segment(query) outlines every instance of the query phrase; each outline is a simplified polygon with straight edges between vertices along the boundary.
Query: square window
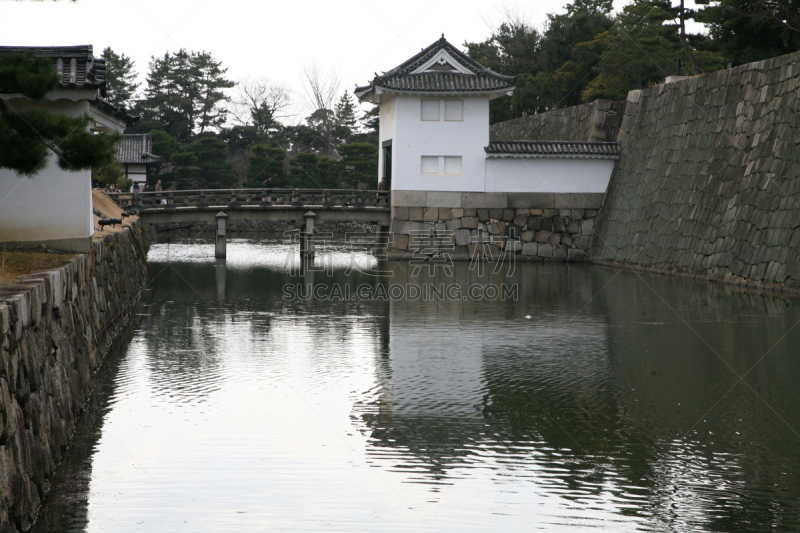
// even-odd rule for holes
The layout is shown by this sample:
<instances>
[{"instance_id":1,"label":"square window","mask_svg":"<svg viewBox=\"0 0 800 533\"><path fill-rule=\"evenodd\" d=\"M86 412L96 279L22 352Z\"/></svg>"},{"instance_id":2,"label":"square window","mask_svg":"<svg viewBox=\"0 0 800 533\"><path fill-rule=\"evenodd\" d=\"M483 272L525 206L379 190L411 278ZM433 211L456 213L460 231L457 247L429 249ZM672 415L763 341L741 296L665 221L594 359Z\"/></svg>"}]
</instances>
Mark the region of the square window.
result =
<instances>
[{"instance_id":1,"label":"square window","mask_svg":"<svg viewBox=\"0 0 800 533\"><path fill-rule=\"evenodd\" d=\"M463 121L463 101L459 100L445 100L445 121Z\"/></svg>"},{"instance_id":2,"label":"square window","mask_svg":"<svg viewBox=\"0 0 800 533\"><path fill-rule=\"evenodd\" d=\"M421 100L422 108L422 121L439 121L439 100Z\"/></svg>"},{"instance_id":3,"label":"square window","mask_svg":"<svg viewBox=\"0 0 800 533\"><path fill-rule=\"evenodd\" d=\"M458 156L451 156L449 157L444 157L444 174L462 174L462 157Z\"/></svg>"},{"instance_id":4,"label":"square window","mask_svg":"<svg viewBox=\"0 0 800 533\"><path fill-rule=\"evenodd\" d=\"M439 174L439 156L421 156L421 173L428 174Z\"/></svg>"}]
</instances>

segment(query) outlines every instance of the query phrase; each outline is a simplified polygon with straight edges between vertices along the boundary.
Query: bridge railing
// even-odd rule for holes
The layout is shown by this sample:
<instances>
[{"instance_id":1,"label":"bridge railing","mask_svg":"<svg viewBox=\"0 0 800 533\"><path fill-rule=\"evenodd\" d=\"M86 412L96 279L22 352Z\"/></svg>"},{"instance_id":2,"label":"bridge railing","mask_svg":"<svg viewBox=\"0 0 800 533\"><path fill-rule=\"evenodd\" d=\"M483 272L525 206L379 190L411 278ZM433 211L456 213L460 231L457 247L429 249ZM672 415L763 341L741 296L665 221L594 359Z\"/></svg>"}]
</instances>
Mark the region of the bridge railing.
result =
<instances>
[{"instance_id":1,"label":"bridge railing","mask_svg":"<svg viewBox=\"0 0 800 533\"><path fill-rule=\"evenodd\" d=\"M299 189L279 188L259 189L216 189L123 193L107 193L120 207L160 208L169 209L181 207L194 207L285 206L362 207L390 207L390 191L350 189Z\"/></svg>"}]
</instances>

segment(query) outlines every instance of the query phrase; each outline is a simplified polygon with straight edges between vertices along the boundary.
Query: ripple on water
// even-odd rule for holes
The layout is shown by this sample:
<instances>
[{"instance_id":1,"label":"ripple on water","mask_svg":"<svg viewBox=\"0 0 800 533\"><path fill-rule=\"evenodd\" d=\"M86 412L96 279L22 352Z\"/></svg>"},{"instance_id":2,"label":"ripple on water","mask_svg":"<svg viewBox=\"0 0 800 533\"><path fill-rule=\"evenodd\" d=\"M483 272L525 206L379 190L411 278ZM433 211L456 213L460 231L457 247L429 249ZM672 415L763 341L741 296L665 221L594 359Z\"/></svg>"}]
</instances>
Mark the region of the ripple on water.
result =
<instances>
[{"instance_id":1,"label":"ripple on water","mask_svg":"<svg viewBox=\"0 0 800 533\"><path fill-rule=\"evenodd\" d=\"M361 530L377 531L594 530L615 531L798 530L800 449L770 408L744 387L732 388L736 378L718 357L690 335L652 290L658 291L721 355L746 368L756 362L747 355L775 343L776 351L749 375L760 394L792 425L800 371L794 352L799 336L778 342L798 316L796 310L718 292L712 287L654 279L643 289L635 276L570 265L522 265L505 281L521 283L518 301L449 302L395 301L355 302L285 301L282 285L308 279L289 274L297 245L233 239L223 270L213 257L213 245L182 242L153 246L150 266L159 275L145 301L136 330L117 366L112 368L100 413L83 419L97 424L75 466L77 485L69 505L52 512L46 503L38 531L125 529L148 531ZM327 283L381 282L347 270L354 255L365 264L375 261L361 250L333 246L328 252L332 274L315 274ZM455 277L472 282L479 278L467 265L459 265ZM409 275L397 272L392 282L404 283ZM770 313L747 309L764 304ZM719 320L707 320L710 305Z\"/></svg>"}]
</instances>

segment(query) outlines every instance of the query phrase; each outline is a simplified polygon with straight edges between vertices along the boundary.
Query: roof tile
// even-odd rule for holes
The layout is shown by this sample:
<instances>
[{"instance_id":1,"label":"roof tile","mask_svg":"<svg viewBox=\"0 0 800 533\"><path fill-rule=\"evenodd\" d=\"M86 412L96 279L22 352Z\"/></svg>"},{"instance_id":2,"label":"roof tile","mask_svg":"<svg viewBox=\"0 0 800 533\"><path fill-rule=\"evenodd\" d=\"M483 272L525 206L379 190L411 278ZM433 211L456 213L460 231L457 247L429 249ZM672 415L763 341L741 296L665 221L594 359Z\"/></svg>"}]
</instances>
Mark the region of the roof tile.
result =
<instances>
[{"instance_id":1,"label":"roof tile","mask_svg":"<svg viewBox=\"0 0 800 533\"><path fill-rule=\"evenodd\" d=\"M459 93L496 91L505 89L512 90L516 84L516 77L502 75L484 67L452 45L443 37L411 58L393 69L375 77L369 85L355 88L356 94L362 101L374 93L376 88L392 91L427 92L455 92ZM470 72L466 73L432 69L422 73L413 73L442 50L444 50Z\"/></svg>"},{"instance_id":2,"label":"roof tile","mask_svg":"<svg viewBox=\"0 0 800 533\"><path fill-rule=\"evenodd\" d=\"M61 87L67 89L75 88L98 89L103 97L106 93L106 67L104 58L94 58L92 45L36 47L20 46L0 46L0 54L31 53L37 57L50 58L59 74Z\"/></svg>"},{"instance_id":3,"label":"roof tile","mask_svg":"<svg viewBox=\"0 0 800 533\"><path fill-rule=\"evenodd\" d=\"M580 142L558 141L524 141L492 141L485 149L488 156L555 157L596 158L611 159L619 159L620 143L612 142Z\"/></svg>"},{"instance_id":4,"label":"roof tile","mask_svg":"<svg viewBox=\"0 0 800 533\"><path fill-rule=\"evenodd\" d=\"M123 136L121 140L117 145L117 159L120 163L137 164L155 164L161 162L161 157L152 154L152 140L150 134L129 134Z\"/></svg>"}]
</instances>

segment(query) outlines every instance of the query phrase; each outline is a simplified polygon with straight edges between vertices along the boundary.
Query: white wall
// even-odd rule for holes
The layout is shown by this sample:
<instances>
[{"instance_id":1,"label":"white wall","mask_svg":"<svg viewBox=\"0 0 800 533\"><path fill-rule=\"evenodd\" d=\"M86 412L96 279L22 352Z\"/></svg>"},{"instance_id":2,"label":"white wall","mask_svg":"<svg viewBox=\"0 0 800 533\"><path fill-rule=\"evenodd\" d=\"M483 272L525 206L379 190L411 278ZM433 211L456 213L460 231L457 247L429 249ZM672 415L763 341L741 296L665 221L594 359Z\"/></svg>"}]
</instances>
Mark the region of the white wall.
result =
<instances>
[{"instance_id":1,"label":"white wall","mask_svg":"<svg viewBox=\"0 0 800 533\"><path fill-rule=\"evenodd\" d=\"M94 233L91 187L91 170L71 172L59 169L55 155L51 153L46 168L33 177L22 177L17 172L0 168L0 242L21 241L36 241L87 238ZM86 113L94 115L87 100L65 100L32 102L24 99L10 99L9 103L16 109L22 110L35 108L76 117Z\"/></svg>"},{"instance_id":2,"label":"white wall","mask_svg":"<svg viewBox=\"0 0 800 533\"><path fill-rule=\"evenodd\" d=\"M93 233L93 218L91 192L91 172L87 170L75 172L67 172L58 168L55 155L51 154L46 168L34 177L20 177L17 172L6 169L0 169L0 242L57 240L62 239L89 238Z\"/></svg>"},{"instance_id":3,"label":"white wall","mask_svg":"<svg viewBox=\"0 0 800 533\"><path fill-rule=\"evenodd\" d=\"M124 170L127 178L140 183L146 182L147 176L147 169L146 165L129 164L124 166Z\"/></svg>"},{"instance_id":4,"label":"white wall","mask_svg":"<svg viewBox=\"0 0 800 533\"><path fill-rule=\"evenodd\" d=\"M443 122L421 121L421 96L395 95L388 99L385 93L381 98L381 141L392 138L394 162L392 190L449 191L484 191L485 160L484 147L489 143L489 96L464 96L463 121L453 122ZM439 156L462 156L462 175L430 175L421 173L420 163L422 155ZM384 123L384 99L392 102L394 116ZM433 99L437 97L431 96L424 98Z\"/></svg>"},{"instance_id":5,"label":"white wall","mask_svg":"<svg viewBox=\"0 0 800 533\"><path fill-rule=\"evenodd\" d=\"M490 157L485 159L486 177L486 192L542 192L565 193L605 193L616 161L607 159L528 158Z\"/></svg>"}]
</instances>

